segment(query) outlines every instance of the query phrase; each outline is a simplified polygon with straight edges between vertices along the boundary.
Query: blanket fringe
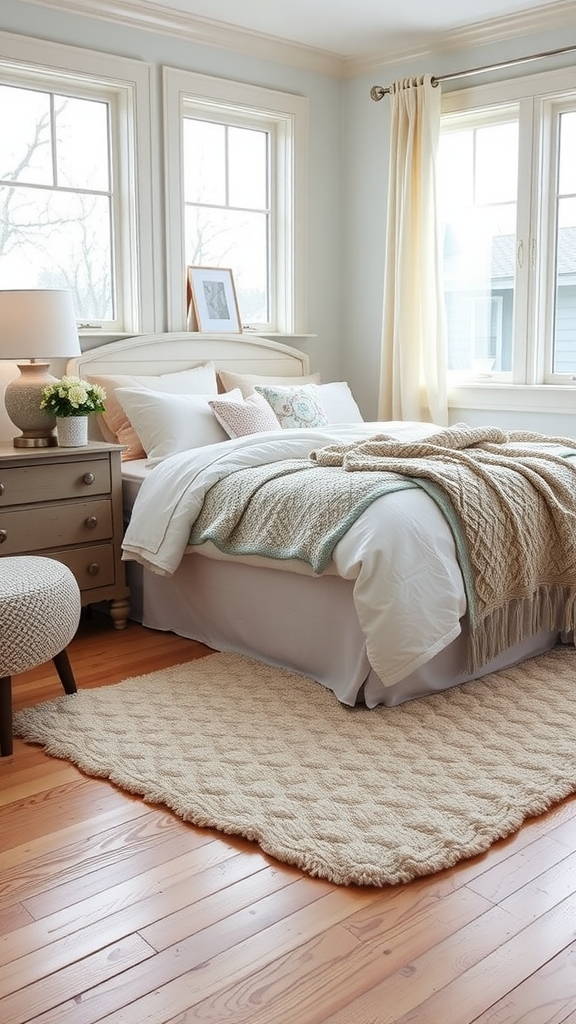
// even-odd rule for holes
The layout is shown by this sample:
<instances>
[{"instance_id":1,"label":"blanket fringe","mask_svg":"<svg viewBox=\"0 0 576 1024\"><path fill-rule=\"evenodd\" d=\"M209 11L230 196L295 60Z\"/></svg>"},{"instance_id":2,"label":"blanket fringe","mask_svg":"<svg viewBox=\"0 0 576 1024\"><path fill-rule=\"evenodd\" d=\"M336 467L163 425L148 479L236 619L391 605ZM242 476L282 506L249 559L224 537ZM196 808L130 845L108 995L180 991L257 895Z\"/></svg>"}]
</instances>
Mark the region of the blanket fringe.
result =
<instances>
[{"instance_id":1,"label":"blanket fringe","mask_svg":"<svg viewBox=\"0 0 576 1024\"><path fill-rule=\"evenodd\" d=\"M560 586L542 586L532 596L512 600L506 605L493 610L471 629L468 648L469 658L468 670L473 672L490 661L503 651L542 631L557 631L564 634L573 634L576 630L576 589Z\"/></svg>"}]
</instances>

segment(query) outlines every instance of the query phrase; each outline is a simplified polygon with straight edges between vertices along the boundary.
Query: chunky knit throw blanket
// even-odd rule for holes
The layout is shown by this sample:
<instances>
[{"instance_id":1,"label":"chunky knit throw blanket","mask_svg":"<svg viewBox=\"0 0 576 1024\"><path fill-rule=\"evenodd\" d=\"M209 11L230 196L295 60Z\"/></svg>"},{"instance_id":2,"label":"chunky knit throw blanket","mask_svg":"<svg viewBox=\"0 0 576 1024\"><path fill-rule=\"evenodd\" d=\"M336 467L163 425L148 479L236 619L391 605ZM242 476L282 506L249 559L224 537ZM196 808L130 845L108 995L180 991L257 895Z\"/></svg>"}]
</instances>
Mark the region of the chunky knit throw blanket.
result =
<instances>
[{"instance_id":1,"label":"chunky knit throw blanket","mask_svg":"<svg viewBox=\"0 0 576 1024\"><path fill-rule=\"evenodd\" d=\"M210 542L229 554L256 554L278 559L302 559L318 573L324 569L338 540L371 502L390 491L421 486L441 508L451 527L466 588L470 632L469 667L472 672L509 646L542 629L572 630L576 624L576 460L576 441L525 432L507 433L496 428L474 428L458 425L409 443L384 434L350 444L334 444L312 452L309 461L291 460L238 471L211 487L191 532L190 545Z\"/></svg>"},{"instance_id":2,"label":"chunky knit throw blanket","mask_svg":"<svg viewBox=\"0 0 576 1024\"><path fill-rule=\"evenodd\" d=\"M384 434L350 445L331 445L310 454L319 466L339 466L350 473L394 472L419 483L442 508L452 527L467 591L470 638L469 660L471 671L495 657L499 652L541 629L573 630L576 620L576 464L570 456L576 455L576 440L518 431L507 433L496 428L471 428L460 424L416 442L400 442Z\"/></svg>"}]
</instances>

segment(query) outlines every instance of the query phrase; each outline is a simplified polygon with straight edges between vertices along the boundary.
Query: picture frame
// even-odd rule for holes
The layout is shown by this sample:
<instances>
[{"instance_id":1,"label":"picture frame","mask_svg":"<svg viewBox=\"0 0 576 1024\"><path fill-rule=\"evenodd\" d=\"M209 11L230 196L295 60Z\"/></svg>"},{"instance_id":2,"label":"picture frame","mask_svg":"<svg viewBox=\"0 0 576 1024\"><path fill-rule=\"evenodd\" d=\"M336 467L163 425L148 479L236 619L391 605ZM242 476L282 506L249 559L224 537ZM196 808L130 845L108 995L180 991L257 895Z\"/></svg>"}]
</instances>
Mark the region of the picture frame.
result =
<instances>
[{"instance_id":1,"label":"picture frame","mask_svg":"<svg viewBox=\"0 0 576 1024\"><path fill-rule=\"evenodd\" d=\"M243 333L232 269L200 266L186 266L187 316L190 329L203 332L218 332Z\"/></svg>"}]
</instances>

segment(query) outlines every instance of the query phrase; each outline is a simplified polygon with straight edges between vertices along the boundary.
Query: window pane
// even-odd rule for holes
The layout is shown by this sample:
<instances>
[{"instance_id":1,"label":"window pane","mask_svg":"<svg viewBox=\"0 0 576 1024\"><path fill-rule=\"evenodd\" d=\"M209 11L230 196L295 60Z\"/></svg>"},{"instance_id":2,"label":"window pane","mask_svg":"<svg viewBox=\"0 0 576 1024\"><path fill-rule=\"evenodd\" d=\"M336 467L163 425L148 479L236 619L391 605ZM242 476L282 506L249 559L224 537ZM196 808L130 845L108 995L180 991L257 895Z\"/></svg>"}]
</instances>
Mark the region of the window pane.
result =
<instances>
[{"instance_id":1,"label":"window pane","mask_svg":"<svg viewBox=\"0 0 576 1024\"><path fill-rule=\"evenodd\" d=\"M441 136L439 152L439 175L438 185L441 208L447 209L449 204L453 209L466 208L472 206L474 185L473 162L474 155L473 146L474 139L473 132L448 132Z\"/></svg>"},{"instance_id":2,"label":"window pane","mask_svg":"<svg viewBox=\"0 0 576 1024\"><path fill-rule=\"evenodd\" d=\"M57 181L58 185L79 189L88 189L106 191L110 189L108 127L108 105L104 102L81 99L56 97L56 139Z\"/></svg>"},{"instance_id":3,"label":"window pane","mask_svg":"<svg viewBox=\"0 0 576 1024\"><path fill-rule=\"evenodd\" d=\"M439 153L439 188L444 235L444 278L447 324L449 368L478 374L511 370L514 297L518 129L516 121L494 125L471 127L441 135ZM501 166L504 153L506 167Z\"/></svg>"},{"instance_id":4,"label":"window pane","mask_svg":"<svg viewBox=\"0 0 576 1024\"><path fill-rule=\"evenodd\" d=\"M222 125L184 117L183 127L184 165L185 169L184 180L185 202L211 204L222 206L226 204L226 128Z\"/></svg>"},{"instance_id":5,"label":"window pane","mask_svg":"<svg viewBox=\"0 0 576 1024\"><path fill-rule=\"evenodd\" d=\"M48 93L0 85L0 176L1 180L21 181L28 184L53 185L53 178L50 112L50 97Z\"/></svg>"},{"instance_id":6,"label":"window pane","mask_svg":"<svg viewBox=\"0 0 576 1024\"><path fill-rule=\"evenodd\" d=\"M81 320L111 320L116 318L116 303L114 293L110 180L110 150L108 124L109 103L0 85L0 131L10 144L1 146L0 211L0 288L54 287L71 289L76 315Z\"/></svg>"},{"instance_id":7,"label":"window pane","mask_svg":"<svg viewBox=\"0 0 576 1024\"><path fill-rule=\"evenodd\" d=\"M187 265L231 268L233 272L241 318L243 322L257 322L264 323L269 321L268 276L268 230L267 215L187 206L185 217L185 252Z\"/></svg>"},{"instance_id":8,"label":"window pane","mask_svg":"<svg viewBox=\"0 0 576 1024\"><path fill-rule=\"evenodd\" d=\"M476 156L475 163L475 195L476 205L482 205L515 201L517 192L518 158L518 126L516 122L512 122L480 128L475 131Z\"/></svg>"},{"instance_id":9,"label":"window pane","mask_svg":"<svg viewBox=\"0 0 576 1024\"><path fill-rule=\"evenodd\" d=\"M558 200L558 229L557 233L555 299L553 343L553 373L576 373L576 197L565 197Z\"/></svg>"},{"instance_id":10,"label":"window pane","mask_svg":"<svg viewBox=\"0 0 576 1024\"><path fill-rule=\"evenodd\" d=\"M72 291L76 316L83 319L113 319L115 314L112 292L111 215L109 197L76 195L36 189L19 189L14 197L10 195L11 190L0 184L0 221L3 225L5 240L0 256L0 288L66 288Z\"/></svg>"},{"instance_id":11,"label":"window pane","mask_svg":"<svg viewBox=\"0 0 576 1024\"><path fill-rule=\"evenodd\" d=\"M267 197L267 132L230 127L229 132L229 202L230 206L264 210L268 204Z\"/></svg>"},{"instance_id":12,"label":"window pane","mask_svg":"<svg viewBox=\"0 0 576 1024\"><path fill-rule=\"evenodd\" d=\"M576 194L576 111L560 114L560 147L559 170L559 192L561 196L569 193Z\"/></svg>"}]
</instances>

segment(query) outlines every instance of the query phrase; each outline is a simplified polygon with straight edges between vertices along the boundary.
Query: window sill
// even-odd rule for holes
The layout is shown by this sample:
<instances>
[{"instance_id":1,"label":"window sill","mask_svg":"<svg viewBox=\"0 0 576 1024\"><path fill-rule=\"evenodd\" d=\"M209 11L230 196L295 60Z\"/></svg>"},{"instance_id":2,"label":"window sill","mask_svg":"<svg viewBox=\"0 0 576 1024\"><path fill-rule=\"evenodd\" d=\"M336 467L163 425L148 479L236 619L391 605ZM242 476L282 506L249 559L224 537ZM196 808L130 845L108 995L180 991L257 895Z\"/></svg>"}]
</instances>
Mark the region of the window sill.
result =
<instances>
[{"instance_id":1,"label":"window sill","mask_svg":"<svg viewBox=\"0 0 576 1024\"><path fill-rule=\"evenodd\" d=\"M254 330L244 329L243 333L250 336L262 337L270 339L274 339L278 338L283 339L302 339L317 338L316 334L301 332L265 332Z\"/></svg>"},{"instance_id":2,"label":"window sill","mask_svg":"<svg viewBox=\"0 0 576 1024\"><path fill-rule=\"evenodd\" d=\"M514 385L507 383L498 383L484 380L481 384L474 382L449 386L448 393L448 404L450 409L467 409L529 412L571 414L576 413L576 385Z\"/></svg>"}]
</instances>

